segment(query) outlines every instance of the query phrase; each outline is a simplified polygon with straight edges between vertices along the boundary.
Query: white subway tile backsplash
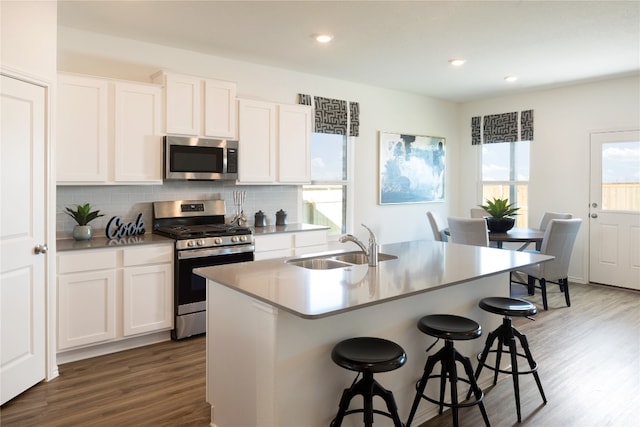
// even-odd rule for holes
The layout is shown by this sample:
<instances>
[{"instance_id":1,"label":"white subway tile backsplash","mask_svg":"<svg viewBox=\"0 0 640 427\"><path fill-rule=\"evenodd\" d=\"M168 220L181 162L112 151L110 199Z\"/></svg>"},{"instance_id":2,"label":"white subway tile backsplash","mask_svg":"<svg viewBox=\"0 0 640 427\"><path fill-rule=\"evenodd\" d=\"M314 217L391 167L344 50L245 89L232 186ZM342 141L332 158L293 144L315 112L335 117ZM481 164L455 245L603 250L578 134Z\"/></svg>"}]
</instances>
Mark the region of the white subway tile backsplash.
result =
<instances>
[{"instance_id":1,"label":"white subway tile backsplash","mask_svg":"<svg viewBox=\"0 0 640 427\"><path fill-rule=\"evenodd\" d=\"M287 212L287 220L291 223L300 222L299 193L302 187L296 186L240 186L224 183L200 182L166 182L162 185L147 186L57 186L56 233L59 239L69 237L75 224L72 218L64 213L64 207L74 207L78 204L90 203L94 209L105 215L93 221L94 235L102 235L109 220L114 216L120 216L124 222L131 222L136 220L138 214L142 212L147 231L151 231L153 218L152 205L153 201L178 200L225 199L227 221L231 220L236 213L233 198L233 191L246 191L246 200L244 209L249 225L253 225L254 215L260 209L267 215L267 224L275 224L275 213L281 209Z\"/></svg>"}]
</instances>

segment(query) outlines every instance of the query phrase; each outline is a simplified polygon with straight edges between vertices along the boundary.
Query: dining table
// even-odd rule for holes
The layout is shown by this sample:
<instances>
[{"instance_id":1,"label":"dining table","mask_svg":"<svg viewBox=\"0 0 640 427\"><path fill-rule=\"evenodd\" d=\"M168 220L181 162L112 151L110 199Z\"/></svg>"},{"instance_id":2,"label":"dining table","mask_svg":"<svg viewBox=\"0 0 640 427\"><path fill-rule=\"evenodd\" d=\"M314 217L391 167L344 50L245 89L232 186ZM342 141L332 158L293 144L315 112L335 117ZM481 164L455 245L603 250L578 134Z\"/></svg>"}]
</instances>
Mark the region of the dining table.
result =
<instances>
[{"instance_id":1,"label":"dining table","mask_svg":"<svg viewBox=\"0 0 640 427\"><path fill-rule=\"evenodd\" d=\"M497 248L503 248L503 244L506 242L511 243L523 243L517 250L519 251L523 250L531 243L535 244L535 249L539 251L541 247L545 231L540 229L523 227L515 227L505 232L489 232L489 241L496 243ZM445 228L444 233L445 235L450 236L449 228Z\"/></svg>"},{"instance_id":2,"label":"dining table","mask_svg":"<svg viewBox=\"0 0 640 427\"><path fill-rule=\"evenodd\" d=\"M502 248L505 242L518 243L524 244L517 250L524 250L528 243L534 243L536 250L540 250L545 232L544 230L534 228L516 227L504 232L489 232L489 242L495 242L498 248Z\"/></svg>"}]
</instances>

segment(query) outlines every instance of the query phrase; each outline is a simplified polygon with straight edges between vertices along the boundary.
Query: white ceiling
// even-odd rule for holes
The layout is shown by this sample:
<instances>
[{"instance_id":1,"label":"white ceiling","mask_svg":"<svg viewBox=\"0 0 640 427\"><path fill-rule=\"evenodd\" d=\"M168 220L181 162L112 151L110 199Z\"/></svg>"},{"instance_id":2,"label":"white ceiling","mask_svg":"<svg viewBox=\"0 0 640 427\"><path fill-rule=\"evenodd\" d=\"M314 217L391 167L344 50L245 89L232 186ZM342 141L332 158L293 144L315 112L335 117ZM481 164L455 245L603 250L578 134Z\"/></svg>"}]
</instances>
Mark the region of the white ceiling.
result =
<instances>
[{"instance_id":1,"label":"white ceiling","mask_svg":"<svg viewBox=\"0 0 640 427\"><path fill-rule=\"evenodd\" d=\"M640 1L284 1L59 1L59 25L201 52L218 56L431 96L460 102L517 92L640 73ZM330 45L318 45L309 35L327 31L336 37ZM455 57L465 58L468 62L461 68L450 67L448 60ZM518 82L508 84L503 80L506 75L519 76Z\"/></svg>"}]
</instances>

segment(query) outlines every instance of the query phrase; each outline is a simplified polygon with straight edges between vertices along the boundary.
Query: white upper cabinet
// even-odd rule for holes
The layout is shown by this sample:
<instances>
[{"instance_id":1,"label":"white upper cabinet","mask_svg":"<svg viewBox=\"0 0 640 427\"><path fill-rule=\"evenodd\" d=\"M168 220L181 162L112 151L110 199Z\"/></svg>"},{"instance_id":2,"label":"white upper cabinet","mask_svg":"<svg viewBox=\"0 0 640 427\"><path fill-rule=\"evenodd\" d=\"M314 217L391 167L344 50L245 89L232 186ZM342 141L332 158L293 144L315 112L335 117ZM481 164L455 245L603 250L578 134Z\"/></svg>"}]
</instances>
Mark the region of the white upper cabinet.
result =
<instances>
[{"instance_id":1,"label":"white upper cabinet","mask_svg":"<svg viewBox=\"0 0 640 427\"><path fill-rule=\"evenodd\" d=\"M261 101L241 99L238 103L239 137L239 184L300 184L310 182L310 148L311 126L311 107L300 105L287 105Z\"/></svg>"},{"instance_id":2,"label":"white upper cabinet","mask_svg":"<svg viewBox=\"0 0 640 427\"><path fill-rule=\"evenodd\" d=\"M203 136L212 138L237 139L236 94L236 83L173 73L159 72L153 76L154 82L163 84L165 89L165 107L166 133L171 134L195 136Z\"/></svg>"},{"instance_id":3,"label":"white upper cabinet","mask_svg":"<svg viewBox=\"0 0 640 427\"><path fill-rule=\"evenodd\" d=\"M115 163L114 161L116 183L127 182L151 182L156 183L162 181L162 166L163 150L161 134L162 122L161 117L161 89L157 87L127 83L114 83L115 97Z\"/></svg>"},{"instance_id":4,"label":"white upper cabinet","mask_svg":"<svg viewBox=\"0 0 640 427\"><path fill-rule=\"evenodd\" d=\"M75 76L59 75L57 101L58 111L57 142L56 140L57 180L59 184L70 183L103 183L107 181L108 153L108 82L101 79Z\"/></svg>"},{"instance_id":5,"label":"white upper cabinet","mask_svg":"<svg viewBox=\"0 0 640 427\"><path fill-rule=\"evenodd\" d=\"M278 181L281 183L293 184L310 183L310 142L312 130L311 125L311 107L303 105L278 105Z\"/></svg>"},{"instance_id":6,"label":"white upper cabinet","mask_svg":"<svg viewBox=\"0 0 640 427\"><path fill-rule=\"evenodd\" d=\"M157 184L162 183L162 157L161 114L162 92L159 86L149 84L119 81L83 76L58 74L58 126L56 147L57 171L57 181L59 185Z\"/></svg>"},{"instance_id":7,"label":"white upper cabinet","mask_svg":"<svg viewBox=\"0 0 640 427\"><path fill-rule=\"evenodd\" d=\"M239 109L239 148L238 183L273 183L276 179L276 109L275 104L268 102L242 99L238 101Z\"/></svg>"},{"instance_id":8,"label":"white upper cabinet","mask_svg":"<svg viewBox=\"0 0 640 427\"><path fill-rule=\"evenodd\" d=\"M226 138L237 140L236 88L236 84L231 82L220 81L208 79L204 81L204 136Z\"/></svg>"}]
</instances>

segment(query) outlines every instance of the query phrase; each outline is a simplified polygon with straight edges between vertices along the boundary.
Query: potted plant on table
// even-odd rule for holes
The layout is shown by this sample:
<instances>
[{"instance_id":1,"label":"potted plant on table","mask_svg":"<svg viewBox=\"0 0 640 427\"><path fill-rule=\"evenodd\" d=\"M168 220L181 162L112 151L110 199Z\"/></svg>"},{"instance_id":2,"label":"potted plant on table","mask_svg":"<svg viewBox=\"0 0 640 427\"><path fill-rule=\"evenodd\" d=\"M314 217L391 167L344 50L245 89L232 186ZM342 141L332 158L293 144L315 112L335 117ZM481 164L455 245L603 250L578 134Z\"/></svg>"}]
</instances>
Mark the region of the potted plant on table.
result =
<instances>
[{"instance_id":1,"label":"potted plant on table","mask_svg":"<svg viewBox=\"0 0 640 427\"><path fill-rule=\"evenodd\" d=\"M82 205L77 205L75 210L68 207L66 208L65 213L70 216L76 221L77 225L75 225L72 234L75 240L90 240L92 236L91 226L88 223L94 220L105 215L99 214L100 210L91 211L91 207L89 203Z\"/></svg>"},{"instance_id":2,"label":"potted plant on table","mask_svg":"<svg viewBox=\"0 0 640 427\"><path fill-rule=\"evenodd\" d=\"M494 198L491 200L487 199L485 205L478 205L482 208L490 215L484 218L486 218L489 231L498 233L505 232L514 227L515 223L515 215L518 215L519 208L509 203L507 198L502 199L500 198Z\"/></svg>"}]
</instances>

